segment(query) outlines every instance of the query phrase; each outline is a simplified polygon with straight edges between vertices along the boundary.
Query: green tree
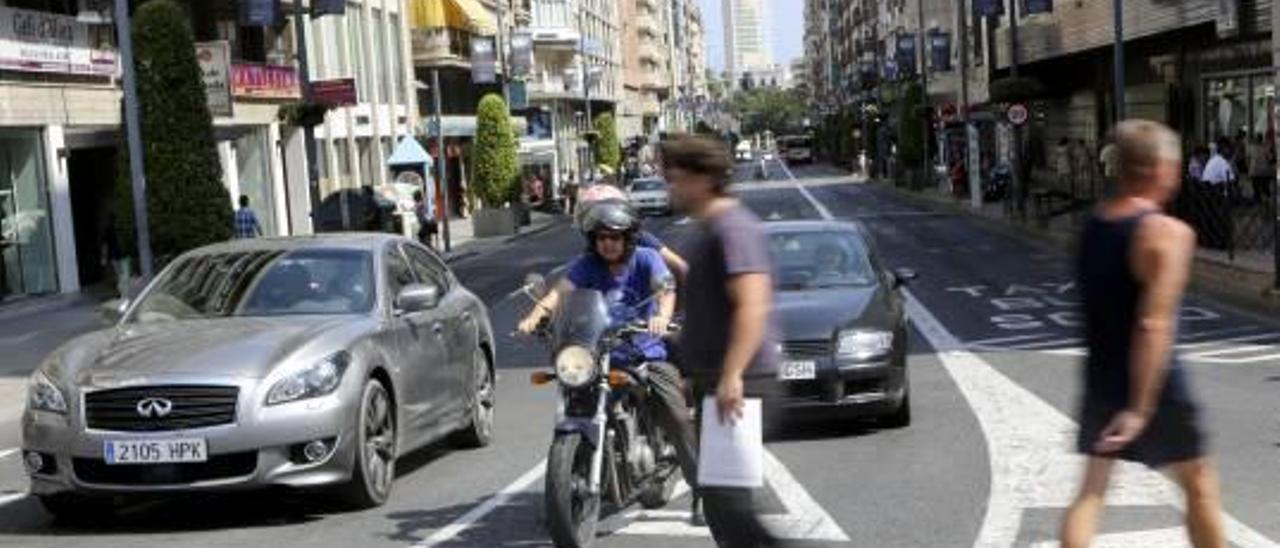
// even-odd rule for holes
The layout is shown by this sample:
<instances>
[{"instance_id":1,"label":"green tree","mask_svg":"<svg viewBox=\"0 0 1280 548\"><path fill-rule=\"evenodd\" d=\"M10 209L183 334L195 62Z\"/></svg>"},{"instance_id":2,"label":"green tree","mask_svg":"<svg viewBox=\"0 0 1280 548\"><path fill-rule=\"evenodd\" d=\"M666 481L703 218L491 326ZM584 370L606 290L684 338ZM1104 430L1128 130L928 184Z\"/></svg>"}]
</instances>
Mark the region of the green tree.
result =
<instances>
[{"instance_id":1,"label":"green tree","mask_svg":"<svg viewBox=\"0 0 1280 548\"><path fill-rule=\"evenodd\" d=\"M232 209L230 196L223 184L202 77L195 55L193 36L186 10L173 0L151 0L137 10L132 27L146 180L146 200L152 249L161 264L187 250L229 238L232 234ZM123 243L130 252L135 251L136 240L133 223L132 190L127 148L122 145L117 177L117 221Z\"/></svg>"},{"instance_id":2,"label":"green tree","mask_svg":"<svg viewBox=\"0 0 1280 548\"><path fill-rule=\"evenodd\" d=\"M621 149L617 133L615 118L611 113L602 113L594 119L594 127L596 134L594 145L594 152L597 164L609 166L616 171L621 167Z\"/></svg>"},{"instance_id":3,"label":"green tree","mask_svg":"<svg viewBox=\"0 0 1280 548\"><path fill-rule=\"evenodd\" d=\"M496 208L501 206L520 191L516 181L518 173L517 143L510 121L507 105L500 95L490 93L482 98L477 109L477 126L474 144L470 187L473 197L486 208Z\"/></svg>"},{"instance_id":4,"label":"green tree","mask_svg":"<svg viewBox=\"0 0 1280 548\"><path fill-rule=\"evenodd\" d=\"M742 123L742 131L747 134L753 134L770 130L776 137L800 130L807 111L807 101L802 92L768 87L762 87L738 92L733 98L729 106L730 112Z\"/></svg>"},{"instance_id":5,"label":"green tree","mask_svg":"<svg viewBox=\"0 0 1280 548\"><path fill-rule=\"evenodd\" d=\"M907 89L903 99L899 102L897 152L899 164L903 169L918 170L924 154L924 122L922 110L924 103L923 92L918 84L912 84Z\"/></svg>"}]
</instances>

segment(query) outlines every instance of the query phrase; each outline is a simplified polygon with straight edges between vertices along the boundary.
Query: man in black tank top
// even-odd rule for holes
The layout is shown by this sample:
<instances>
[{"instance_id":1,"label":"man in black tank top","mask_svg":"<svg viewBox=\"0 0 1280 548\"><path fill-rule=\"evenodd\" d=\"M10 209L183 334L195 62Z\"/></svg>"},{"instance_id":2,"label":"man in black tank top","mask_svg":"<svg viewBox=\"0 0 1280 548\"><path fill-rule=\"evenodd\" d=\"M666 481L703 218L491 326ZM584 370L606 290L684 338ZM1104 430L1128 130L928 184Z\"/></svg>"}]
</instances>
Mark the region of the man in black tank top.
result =
<instances>
[{"instance_id":1,"label":"man in black tank top","mask_svg":"<svg viewBox=\"0 0 1280 548\"><path fill-rule=\"evenodd\" d=\"M1079 418L1078 450L1089 457L1081 490L1066 514L1062 528L1063 548L1087 548L1095 535L1112 466L1117 459L1171 468L1187 497L1187 523L1191 542L1198 548L1225 547L1217 475L1207 455L1197 407L1188 385L1186 374L1173 351L1181 300L1189 277L1196 236L1188 225L1160 211L1177 192L1181 172L1180 143L1177 134L1159 123L1129 119L1116 127L1117 194L1098 206L1081 236L1077 278L1083 302L1088 353Z\"/></svg>"}]
</instances>

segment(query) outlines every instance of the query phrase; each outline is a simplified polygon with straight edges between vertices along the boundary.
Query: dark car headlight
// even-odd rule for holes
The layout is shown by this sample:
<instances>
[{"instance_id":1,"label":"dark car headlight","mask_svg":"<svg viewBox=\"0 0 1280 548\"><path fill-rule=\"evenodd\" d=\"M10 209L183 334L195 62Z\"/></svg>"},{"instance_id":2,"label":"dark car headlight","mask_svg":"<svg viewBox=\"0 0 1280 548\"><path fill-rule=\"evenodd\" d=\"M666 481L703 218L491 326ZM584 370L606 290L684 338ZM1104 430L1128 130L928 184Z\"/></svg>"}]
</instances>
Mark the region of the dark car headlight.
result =
<instances>
[{"instance_id":1,"label":"dark car headlight","mask_svg":"<svg viewBox=\"0 0 1280 548\"><path fill-rule=\"evenodd\" d=\"M840 331L837 341L837 358L860 360L866 360L881 357L889 353L893 347L894 334L888 331L856 329Z\"/></svg>"},{"instance_id":2,"label":"dark car headlight","mask_svg":"<svg viewBox=\"0 0 1280 548\"><path fill-rule=\"evenodd\" d=\"M49 379L47 375L41 370L37 369L31 377L28 387L28 410L43 411L65 415L68 409L65 397L61 389Z\"/></svg>"},{"instance_id":3,"label":"dark car headlight","mask_svg":"<svg viewBox=\"0 0 1280 548\"><path fill-rule=\"evenodd\" d=\"M334 354L305 368L296 371L276 382L269 391L266 400L267 406L280 404L327 395L335 391L339 386L350 361L350 354L344 351Z\"/></svg>"}]
</instances>

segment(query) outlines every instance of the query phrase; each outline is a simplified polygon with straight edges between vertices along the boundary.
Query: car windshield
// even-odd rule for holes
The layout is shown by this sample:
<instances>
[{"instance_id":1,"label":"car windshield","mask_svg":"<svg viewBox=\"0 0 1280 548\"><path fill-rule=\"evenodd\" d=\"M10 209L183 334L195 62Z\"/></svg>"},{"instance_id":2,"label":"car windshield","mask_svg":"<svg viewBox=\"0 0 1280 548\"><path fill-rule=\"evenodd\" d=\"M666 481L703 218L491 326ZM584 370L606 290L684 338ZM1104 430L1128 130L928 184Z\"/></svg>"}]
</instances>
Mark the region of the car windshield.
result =
<instances>
[{"instance_id":1,"label":"car windshield","mask_svg":"<svg viewBox=\"0 0 1280 548\"><path fill-rule=\"evenodd\" d=\"M782 291L839 286L867 286L875 283L875 276L869 260L866 245L855 232L793 232L772 234L770 238L775 264L775 285Z\"/></svg>"},{"instance_id":2,"label":"car windshield","mask_svg":"<svg viewBox=\"0 0 1280 548\"><path fill-rule=\"evenodd\" d=\"M633 182L632 187L632 191L649 191L664 190L666 187L666 183L660 179L640 179Z\"/></svg>"},{"instance_id":3,"label":"car windshield","mask_svg":"<svg viewBox=\"0 0 1280 548\"><path fill-rule=\"evenodd\" d=\"M373 307L375 291L371 255L364 250L257 250L195 255L182 259L158 279L132 313L130 321L140 323L236 316L271 316L353 314L368 313Z\"/></svg>"}]
</instances>

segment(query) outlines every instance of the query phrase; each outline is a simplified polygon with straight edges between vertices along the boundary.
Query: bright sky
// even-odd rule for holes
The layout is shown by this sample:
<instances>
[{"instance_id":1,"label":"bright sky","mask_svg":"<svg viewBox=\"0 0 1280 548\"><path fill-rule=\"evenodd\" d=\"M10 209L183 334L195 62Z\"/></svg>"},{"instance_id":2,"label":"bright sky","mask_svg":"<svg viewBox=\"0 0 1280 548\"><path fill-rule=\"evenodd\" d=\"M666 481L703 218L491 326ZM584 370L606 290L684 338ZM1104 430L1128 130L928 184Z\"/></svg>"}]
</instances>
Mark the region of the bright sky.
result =
<instances>
[{"instance_id":1,"label":"bright sky","mask_svg":"<svg viewBox=\"0 0 1280 548\"><path fill-rule=\"evenodd\" d=\"M774 62L786 64L803 54L804 0L766 0L766 20L770 25L766 30L770 42ZM724 64L722 9L722 0L700 0L703 18L706 31L706 44L710 65L717 72L723 70Z\"/></svg>"}]
</instances>

